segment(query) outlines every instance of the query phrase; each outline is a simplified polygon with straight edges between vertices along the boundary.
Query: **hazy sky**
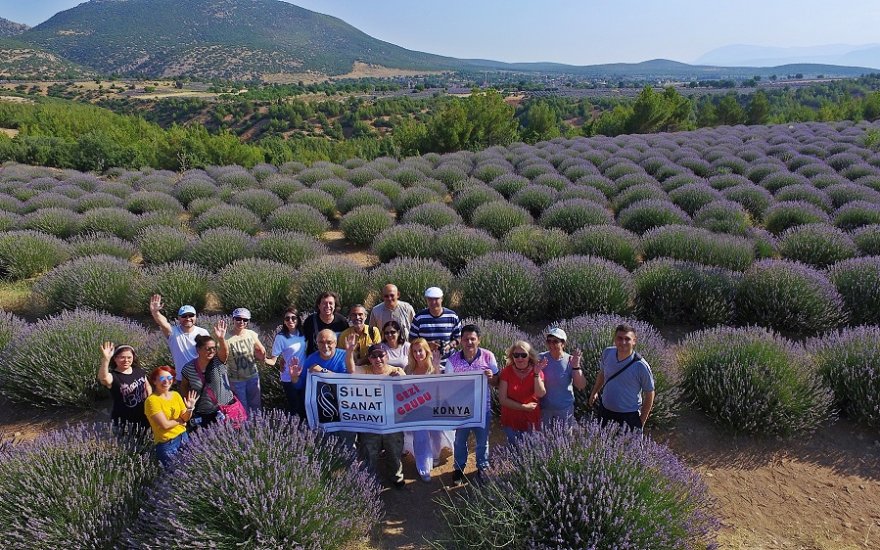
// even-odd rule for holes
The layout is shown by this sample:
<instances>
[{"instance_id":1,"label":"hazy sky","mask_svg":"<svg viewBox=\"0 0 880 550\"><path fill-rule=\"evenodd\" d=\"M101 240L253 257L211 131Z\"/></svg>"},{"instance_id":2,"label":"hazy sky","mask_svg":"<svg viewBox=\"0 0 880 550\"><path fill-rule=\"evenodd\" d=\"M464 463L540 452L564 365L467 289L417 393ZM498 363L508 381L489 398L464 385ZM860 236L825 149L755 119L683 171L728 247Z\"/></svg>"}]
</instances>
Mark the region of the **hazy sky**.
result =
<instances>
[{"instance_id":1,"label":"hazy sky","mask_svg":"<svg viewBox=\"0 0 880 550\"><path fill-rule=\"evenodd\" d=\"M689 63L712 49L734 43L784 47L835 44L868 44L880 42L880 2L873 0L659 0L291 0L301 7L338 17L370 35L409 49L463 58L483 58L509 62L548 61L580 65L615 62L637 62L660 57ZM77 5L83 0L0 0L0 16L33 26L43 22L57 12Z\"/></svg>"}]
</instances>

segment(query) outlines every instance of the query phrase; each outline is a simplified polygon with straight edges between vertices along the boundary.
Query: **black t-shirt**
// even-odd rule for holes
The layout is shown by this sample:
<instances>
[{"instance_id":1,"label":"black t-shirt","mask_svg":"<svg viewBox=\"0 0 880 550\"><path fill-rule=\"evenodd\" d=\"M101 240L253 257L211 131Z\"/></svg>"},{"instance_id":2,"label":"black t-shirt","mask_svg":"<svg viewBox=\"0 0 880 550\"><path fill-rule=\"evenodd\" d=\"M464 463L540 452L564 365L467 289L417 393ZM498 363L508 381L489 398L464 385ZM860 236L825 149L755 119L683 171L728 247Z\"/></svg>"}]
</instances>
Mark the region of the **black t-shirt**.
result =
<instances>
[{"instance_id":1,"label":"black t-shirt","mask_svg":"<svg viewBox=\"0 0 880 550\"><path fill-rule=\"evenodd\" d=\"M147 380L145 372L137 367L132 367L132 372L128 374L121 373L115 370L109 371L112 377L111 392L113 403L111 417L114 421L123 420L140 424L146 426L148 425L144 410L144 405L146 397L146 388Z\"/></svg>"},{"instance_id":2,"label":"black t-shirt","mask_svg":"<svg viewBox=\"0 0 880 550\"><path fill-rule=\"evenodd\" d=\"M307 356L317 351L316 340L317 334L322 330L329 329L333 331L338 337L340 333L349 328L349 324L346 318L338 313L334 313L334 318L332 322L328 324L323 322L320 318L319 314L315 313L305 319L302 326L302 332L306 339L307 343Z\"/></svg>"}]
</instances>

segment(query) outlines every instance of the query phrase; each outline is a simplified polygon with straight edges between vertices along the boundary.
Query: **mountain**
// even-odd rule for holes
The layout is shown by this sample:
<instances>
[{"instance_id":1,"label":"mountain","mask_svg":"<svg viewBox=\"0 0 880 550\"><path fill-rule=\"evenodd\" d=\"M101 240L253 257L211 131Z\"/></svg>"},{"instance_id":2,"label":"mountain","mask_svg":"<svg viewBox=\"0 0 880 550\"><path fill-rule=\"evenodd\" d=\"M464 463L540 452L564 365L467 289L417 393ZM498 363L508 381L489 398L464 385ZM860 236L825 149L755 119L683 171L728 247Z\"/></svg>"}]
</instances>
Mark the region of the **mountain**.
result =
<instances>
[{"instance_id":1,"label":"mountain","mask_svg":"<svg viewBox=\"0 0 880 550\"><path fill-rule=\"evenodd\" d=\"M21 34L30 28L29 26L11 21L7 19L0 17L0 37L4 38L9 37L13 37Z\"/></svg>"},{"instance_id":2,"label":"mountain","mask_svg":"<svg viewBox=\"0 0 880 550\"><path fill-rule=\"evenodd\" d=\"M702 55L694 63L713 65L767 67L784 64L805 63L815 63L837 65L851 65L880 69L880 44L857 45L837 44L804 47L768 47L752 45L730 45L715 49Z\"/></svg>"},{"instance_id":3,"label":"mountain","mask_svg":"<svg viewBox=\"0 0 880 550\"><path fill-rule=\"evenodd\" d=\"M337 75L350 72L355 62L400 69L421 70L455 69L463 65L456 59L411 51L371 37L337 18L320 14L277 0L92 0L58 14L21 35L19 39L106 74L144 75L152 77L194 76L242 79L280 73L315 73Z\"/></svg>"},{"instance_id":4,"label":"mountain","mask_svg":"<svg viewBox=\"0 0 880 550\"><path fill-rule=\"evenodd\" d=\"M6 79L10 78L30 80L60 80L90 78L95 76L95 72L81 67L55 54L9 38L0 38L0 78Z\"/></svg>"}]
</instances>

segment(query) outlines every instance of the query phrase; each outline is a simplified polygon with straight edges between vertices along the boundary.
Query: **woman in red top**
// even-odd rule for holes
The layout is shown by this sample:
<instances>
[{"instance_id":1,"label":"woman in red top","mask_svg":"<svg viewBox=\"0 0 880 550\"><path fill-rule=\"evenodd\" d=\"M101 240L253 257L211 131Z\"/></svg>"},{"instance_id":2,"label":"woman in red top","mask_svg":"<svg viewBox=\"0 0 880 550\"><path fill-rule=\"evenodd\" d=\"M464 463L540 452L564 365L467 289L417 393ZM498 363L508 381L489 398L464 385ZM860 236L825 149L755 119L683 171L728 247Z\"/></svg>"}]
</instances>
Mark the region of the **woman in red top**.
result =
<instances>
[{"instance_id":1,"label":"woman in red top","mask_svg":"<svg viewBox=\"0 0 880 550\"><path fill-rule=\"evenodd\" d=\"M528 342L518 340L505 353L507 364L501 372L498 393L501 409L501 423L510 444L516 444L526 432L540 429L541 413L538 400L546 394L543 377L543 369L546 365L546 360L540 361L536 352Z\"/></svg>"}]
</instances>

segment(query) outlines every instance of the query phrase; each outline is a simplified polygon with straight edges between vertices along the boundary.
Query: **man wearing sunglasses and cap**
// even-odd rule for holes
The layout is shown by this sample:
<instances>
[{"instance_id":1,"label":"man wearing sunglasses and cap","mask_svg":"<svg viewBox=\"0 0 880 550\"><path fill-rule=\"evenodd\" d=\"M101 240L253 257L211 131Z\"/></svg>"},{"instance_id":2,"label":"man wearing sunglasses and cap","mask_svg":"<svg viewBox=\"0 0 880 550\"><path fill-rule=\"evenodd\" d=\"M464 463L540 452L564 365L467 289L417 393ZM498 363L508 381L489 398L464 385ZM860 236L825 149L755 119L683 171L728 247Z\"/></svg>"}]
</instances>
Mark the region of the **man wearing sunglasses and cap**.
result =
<instances>
[{"instance_id":1,"label":"man wearing sunglasses and cap","mask_svg":"<svg viewBox=\"0 0 880 550\"><path fill-rule=\"evenodd\" d=\"M176 379L180 382L184 366L197 357L195 338L200 335L209 336L208 331L196 325L196 309L190 305L184 305L179 308L177 315L177 323L173 326L161 311L164 306L161 295L155 294L150 298L149 309L152 317L166 338L174 363L176 374Z\"/></svg>"}]
</instances>

